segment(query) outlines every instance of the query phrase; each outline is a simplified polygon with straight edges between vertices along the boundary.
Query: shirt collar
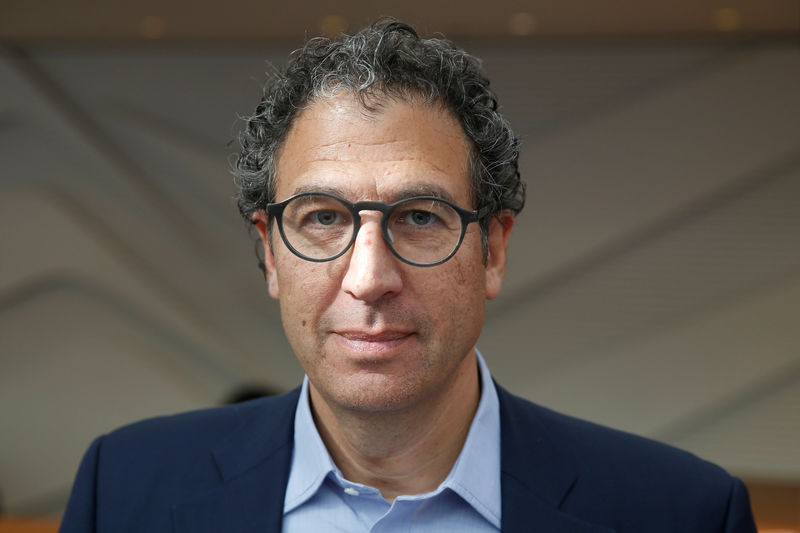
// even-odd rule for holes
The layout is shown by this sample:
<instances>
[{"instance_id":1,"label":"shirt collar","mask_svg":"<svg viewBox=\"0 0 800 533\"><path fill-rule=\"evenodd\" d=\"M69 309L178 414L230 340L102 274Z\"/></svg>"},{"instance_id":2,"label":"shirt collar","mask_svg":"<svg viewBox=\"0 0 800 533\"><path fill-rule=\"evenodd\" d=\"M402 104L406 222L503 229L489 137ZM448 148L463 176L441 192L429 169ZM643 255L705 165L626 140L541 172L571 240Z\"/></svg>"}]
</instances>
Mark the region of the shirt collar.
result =
<instances>
[{"instance_id":1,"label":"shirt collar","mask_svg":"<svg viewBox=\"0 0 800 533\"><path fill-rule=\"evenodd\" d=\"M457 493L488 521L496 527L500 529L501 505L501 491L500 472L501 468L499 403L496 389L489 370L480 352L476 349L481 381L481 397L463 448L451 472L442 484Z\"/></svg>"},{"instance_id":2,"label":"shirt collar","mask_svg":"<svg viewBox=\"0 0 800 533\"><path fill-rule=\"evenodd\" d=\"M308 377L304 376L295 416L294 427L294 439L292 461L284 503L284 515L301 505L315 494L329 473L338 471L321 438L313 420L310 406L308 388Z\"/></svg>"},{"instance_id":3,"label":"shirt collar","mask_svg":"<svg viewBox=\"0 0 800 533\"><path fill-rule=\"evenodd\" d=\"M449 488L460 496L488 521L496 527L500 528L501 506L500 463L500 421L498 396L488 368L481 354L475 349L481 381L481 396L463 448L448 476L432 494L441 492L444 488ZM341 474L331 458L319 434L312 417L308 393L308 376L303 381L295 417L294 446L290 471L284 503L284 515L303 504L317 492L330 472L341 479Z\"/></svg>"}]
</instances>

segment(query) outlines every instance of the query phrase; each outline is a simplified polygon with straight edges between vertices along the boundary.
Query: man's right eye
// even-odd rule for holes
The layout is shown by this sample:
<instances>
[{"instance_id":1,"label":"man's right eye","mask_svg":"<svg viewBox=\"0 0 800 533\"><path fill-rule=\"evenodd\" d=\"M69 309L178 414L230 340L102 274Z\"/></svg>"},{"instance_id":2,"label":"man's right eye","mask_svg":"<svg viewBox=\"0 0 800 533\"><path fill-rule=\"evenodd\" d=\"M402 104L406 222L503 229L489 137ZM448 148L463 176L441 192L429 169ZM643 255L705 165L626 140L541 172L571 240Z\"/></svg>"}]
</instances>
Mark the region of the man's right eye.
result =
<instances>
[{"instance_id":1,"label":"man's right eye","mask_svg":"<svg viewBox=\"0 0 800 533\"><path fill-rule=\"evenodd\" d=\"M348 217L343 213L336 209L317 209L319 210L311 211L302 216L303 224L308 225L311 227L328 226L340 226L346 222Z\"/></svg>"},{"instance_id":2,"label":"man's right eye","mask_svg":"<svg viewBox=\"0 0 800 533\"><path fill-rule=\"evenodd\" d=\"M313 213L311 218L314 223L316 223L327 226L327 225L331 225L337 222L338 216L336 212L332 210L325 210Z\"/></svg>"}]
</instances>

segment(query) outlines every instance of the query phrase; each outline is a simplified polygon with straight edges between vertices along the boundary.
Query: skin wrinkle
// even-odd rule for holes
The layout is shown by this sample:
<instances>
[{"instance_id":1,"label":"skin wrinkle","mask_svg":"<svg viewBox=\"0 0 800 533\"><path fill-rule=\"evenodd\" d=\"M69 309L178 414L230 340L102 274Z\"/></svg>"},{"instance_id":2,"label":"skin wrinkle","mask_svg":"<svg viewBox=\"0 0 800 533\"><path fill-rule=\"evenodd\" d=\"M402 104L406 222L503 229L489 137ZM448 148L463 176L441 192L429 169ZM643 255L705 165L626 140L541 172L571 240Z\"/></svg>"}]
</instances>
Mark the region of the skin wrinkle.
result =
<instances>
[{"instance_id":1,"label":"skin wrinkle","mask_svg":"<svg viewBox=\"0 0 800 533\"><path fill-rule=\"evenodd\" d=\"M317 150L321 148L328 149L335 155L331 157L314 157L310 161L348 161L349 159L342 157L346 151L342 152L341 147L349 149L356 147L369 147L378 146L385 147L404 142L395 138L391 138L378 141L335 141L328 143L321 143ZM456 116L448 109L436 103L419 104L412 98L407 103L412 105L416 104L422 107L431 109L437 112L449 115L453 120L457 120ZM366 119L372 122L379 120L386 107L386 105L370 113ZM342 107L335 103L330 105L332 114L339 115L345 112ZM419 159L412 154L408 156L390 159L394 161L415 161ZM472 144L463 134L463 130L459 127L460 134L453 136ZM431 161L426 162L433 165L436 170L444 174L445 170L437 167ZM326 104L340 101L336 98L326 99ZM308 109L307 107L298 115L298 119ZM402 100L389 100L395 103L402 102ZM348 122L355 124L352 120Z\"/></svg>"},{"instance_id":2,"label":"skin wrinkle","mask_svg":"<svg viewBox=\"0 0 800 533\"><path fill-rule=\"evenodd\" d=\"M336 162L349 161L349 159L339 157L335 157L327 158L319 157L321 158L315 158L314 161L325 162ZM397 162L404 161L414 161L418 159L414 157L406 157L404 158L397 158L392 160ZM375 143L371 145L364 144L360 146L377 146L382 144L380 143ZM346 148L350 148L349 144Z\"/></svg>"},{"instance_id":3,"label":"skin wrinkle","mask_svg":"<svg viewBox=\"0 0 800 533\"><path fill-rule=\"evenodd\" d=\"M366 147L379 145L383 146L402 142L397 140L386 140L388 141L364 142L342 141L338 141L326 144L321 144L318 148L332 148L337 146L346 145L346 147L355 146L364 146Z\"/></svg>"},{"instance_id":4,"label":"skin wrinkle","mask_svg":"<svg viewBox=\"0 0 800 533\"><path fill-rule=\"evenodd\" d=\"M312 163L344 163L353 161L353 157L346 157L344 153L355 151L359 148L369 148L376 147L385 148L408 143L394 138L371 142L356 141L352 140L325 142L314 148L314 154L308 154L309 167L313 167ZM371 150L366 154L360 153L357 160L369 162L375 161L401 163L409 163L418 162L443 175L448 175L452 170L444 168L429 159L421 161L419 155L412 154L402 157L392 156L387 158L382 152L373 154ZM441 134L449 136L453 141L469 143L459 126L455 133L452 131ZM445 115L455 123L455 117L450 111L438 107L428 108L432 111ZM468 159L462 163L457 171L468 172L470 167ZM313 186L306 186L295 189L294 193L314 191ZM325 102L324 104L334 110L336 114L342 113L337 103L332 104ZM321 152L335 152L336 157L321 157L317 154ZM471 194L470 202L459 206L472 209L474 202ZM378 191L381 185L377 176L372 191ZM348 150L335 150L331 147L347 145ZM408 152L419 152L419 147L411 147ZM344 175L348 175L347 169L339 171ZM301 120L307 110L297 118ZM327 169L327 172L336 171L336 169ZM322 183L320 189L328 186ZM454 200L443 195L444 199ZM344 122L354 124L351 120ZM291 138L291 130L287 138ZM281 177L277 177L276 184Z\"/></svg>"},{"instance_id":5,"label":"skin wrinkle","mask_svg":"<svg viewBox=\"0 0 800 533\"><path fill-rule=\"evenodd\" d=\"M430 196L440 198L455 203L451 195L445 189L433 184L428 184L424 185L418 185L402 188L384 195L377 200L390 204L409 198L419 196ZM355 199L350 199L356 196L352 191L340 186L332 185L307 184L295 188L290 196L311 192L322 192L334 195L353 203L362 199L367 199L366 197L362 197ZM378 182L374 186L378 189Z\"/></svg>"}]
</instances>

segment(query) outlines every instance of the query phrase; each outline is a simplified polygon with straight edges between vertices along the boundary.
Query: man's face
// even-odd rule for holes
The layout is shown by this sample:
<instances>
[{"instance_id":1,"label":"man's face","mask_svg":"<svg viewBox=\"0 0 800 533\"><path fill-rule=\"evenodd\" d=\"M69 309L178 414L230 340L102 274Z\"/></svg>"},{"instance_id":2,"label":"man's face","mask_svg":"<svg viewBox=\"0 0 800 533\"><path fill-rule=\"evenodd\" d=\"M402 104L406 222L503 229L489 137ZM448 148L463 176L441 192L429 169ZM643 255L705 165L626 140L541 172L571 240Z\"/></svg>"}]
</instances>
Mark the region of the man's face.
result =
<instances>
[{"instance_id":1,"label":"man's face","mask_svg":"<svg viewBox=\"0 0 800 533\"><path fill-rule=\"evenodd\" d=\"M343 256L325 263L308 262L292 254L275 230L271 250L266 238L267 218L263 211L253 216L264 240L269 293L279 301L285 333L313 387L311 392L342 408L370 411L395 410L413 406L446 390L453 379L474 367L473 349L483 324L485 299L496 297L504 276L506 243L514 219L509 215L491 224L488 262L484 265L479 225L470 223L460 249L447 263L425 268L404 264L392 254L381 236L380 212L362 211L362 225L353 246ZM464 208L473 209L468 170L469 144L454 116L436 107L388 100L378 112L367 114L354 99L344 95L318 101L299 114L277 158L277 202L299 192L318 191L333 193L349 201L374 200L390 203L425 192L438 194Z\"/></svg>"}]
</instances>

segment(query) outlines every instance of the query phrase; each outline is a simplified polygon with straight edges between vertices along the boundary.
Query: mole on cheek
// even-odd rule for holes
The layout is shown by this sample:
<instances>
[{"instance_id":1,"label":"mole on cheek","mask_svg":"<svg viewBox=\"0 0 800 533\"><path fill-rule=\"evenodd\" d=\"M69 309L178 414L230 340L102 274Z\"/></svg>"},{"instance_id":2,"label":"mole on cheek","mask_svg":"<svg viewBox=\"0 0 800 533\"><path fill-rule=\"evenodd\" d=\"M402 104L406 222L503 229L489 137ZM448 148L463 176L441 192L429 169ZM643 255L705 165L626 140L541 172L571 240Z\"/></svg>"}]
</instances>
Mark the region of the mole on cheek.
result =
<instances>
[{"instance_id":1,"label":"mole on cheek","mask_svg":"<svg viewBox=\"0 0 800 533\"><path fill-rule=\"evenodd\" d=\"M302 320L302 326L306 326L306 320Z\"/></svg>"}]
</instances>

